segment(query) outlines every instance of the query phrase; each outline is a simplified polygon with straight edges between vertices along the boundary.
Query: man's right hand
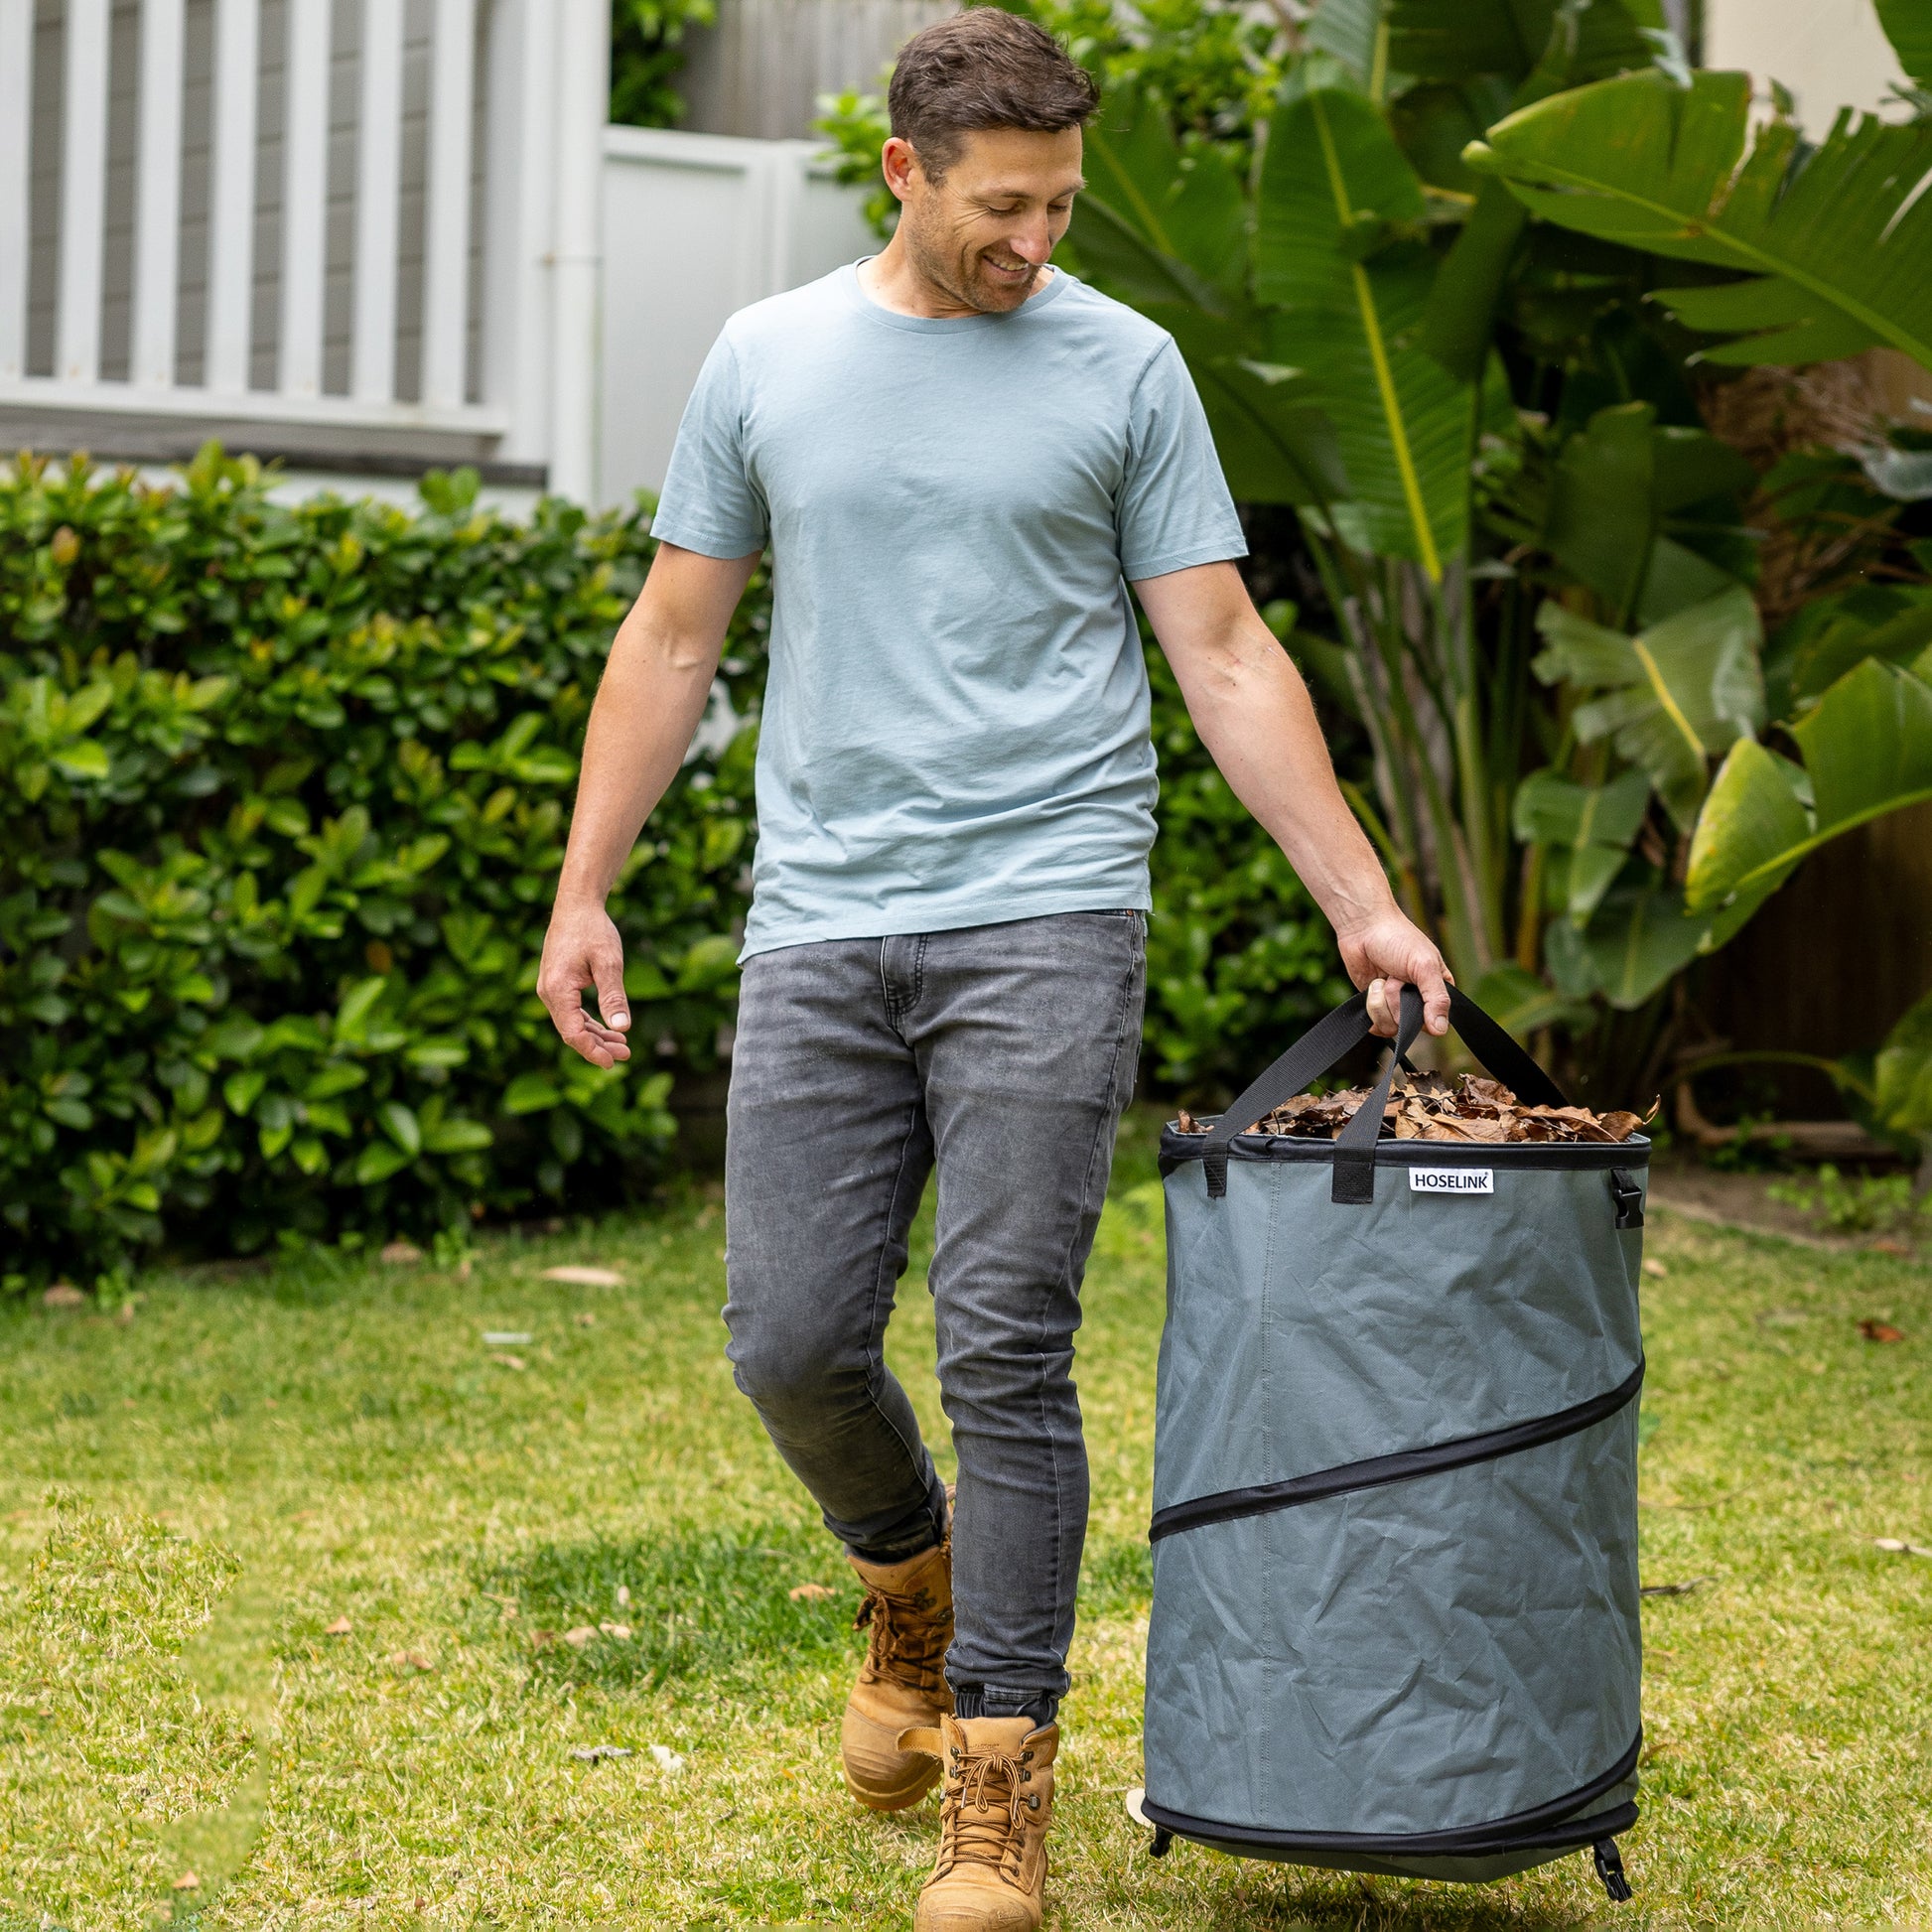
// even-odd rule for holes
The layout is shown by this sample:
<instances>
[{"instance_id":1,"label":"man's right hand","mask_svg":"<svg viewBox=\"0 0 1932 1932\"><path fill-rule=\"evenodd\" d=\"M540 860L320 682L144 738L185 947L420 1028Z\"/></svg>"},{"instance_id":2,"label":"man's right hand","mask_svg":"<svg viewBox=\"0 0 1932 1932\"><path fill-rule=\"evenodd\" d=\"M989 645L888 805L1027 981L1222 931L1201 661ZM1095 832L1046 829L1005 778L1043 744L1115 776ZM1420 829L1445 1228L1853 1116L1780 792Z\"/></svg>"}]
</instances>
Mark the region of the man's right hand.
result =
<instances>
[{"instance_id":1,"label":"man's right hand","mask_svg":"<svg viewBox=\"0 0 1932 1932\"><path fill-rule=\"evenodd\" d=\"M622 946L618 930L601 903L567 904L559 899L546 934L536 989L564 1041L591 1063L605 1069L631 1056L624 1035L630 1022L622 981ZM586 987L595 989L599 1015L593 1016L582 1004L581 994Z\"/></svg>"}]
</instances>

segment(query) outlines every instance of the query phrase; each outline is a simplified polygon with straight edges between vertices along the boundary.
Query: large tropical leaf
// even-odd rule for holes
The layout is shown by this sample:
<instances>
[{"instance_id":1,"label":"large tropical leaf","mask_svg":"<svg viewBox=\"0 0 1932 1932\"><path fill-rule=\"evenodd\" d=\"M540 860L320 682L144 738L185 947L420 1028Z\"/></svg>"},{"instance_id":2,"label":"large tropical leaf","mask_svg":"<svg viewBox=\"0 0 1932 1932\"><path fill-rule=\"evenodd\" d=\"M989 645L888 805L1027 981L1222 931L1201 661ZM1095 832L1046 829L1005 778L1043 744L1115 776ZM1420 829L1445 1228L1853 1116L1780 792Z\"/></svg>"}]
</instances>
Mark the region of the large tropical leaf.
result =
<instances>
[{"instance_id":1,"label":"large tropical leaf","mask_svg":"<svg viewBox=\"0 0 1932 1932\"><path fill-rule=\"evenodd\" d=\"M1863 583L1843 597L1825 600L1799 615L1797 642L1781 655L1778 683L1789 708L1806 709L1855 665L1871 656L1907 667L1932 645L1932 588Z\"/></svg>"},{"instance_id":2,"label":"large tropical leaf","mask_svg":"<svg viewBox=\"0 0 1932 1932\"><path fill-rule=\"evenodd\" d=\"M1248 260L1248 215L1240 179L1221 152L1207 147L1182 155L1165 112L1130 83L1110 95L1103 116L1087 131L1083 162L1089 185L1076 203L1069 236L1083 268L1122 283L1137 301L1186 299L1224 316L1241 307Z\"/></svg>"},{"instance_id":3,"label":"large tropical leaf","mask_svg":"<svg viewBox=\"0 0 1932 1932\"><path fill-rule=\"evenodd\" d=\"M1265 318L1245 296L1248 215L1240 185L1225 160L1213 153L1182 156L1164 112L1123 87L1086 138L1087 189L1076 203L1067 242L1081 273L1170 330L1186 358L1205 407L1230 487L1240 500L1310 505L1331 501L1347 493L1334 434L1302 370L1272 361Z\"/></svg>"},{"instance_id":4,"label":"large tropical leaf","mask_svg":"<svg viewBox=\"0 0 1932 1932\"><path fill-rule=\"evenodd\" d=\"M1693 838L1686 896L1693 913L1724 908L1731 926L1741 924L1811 851L1863 822L1932 798L1932 687L1918 674L1869 657L1840 679L1791 731L1805 759L1802 769L1747 740L1733 746L1712 787ZM1923 667L1932 671L1932 652Z\"/></svg>"},{"instance_id":5,"label":"large tropical leaf","mask_svg":"<svg viewBox=\"0 0 1932 1932\"><path fill-rule=\"evenodd\" d=\"M1593 78L1649 64L1655 51L1642 30L1659 30L1665 25L1658 0L1389 0L1389 64L1397 70L1423 77L1460 80L1491 72L1518 82L1554 54L1581 78Z\"/></svg>"},{"instance_id":6,"label":"large tropical leaf","mask_svg":"<svg viewBox=\"0 0 1932 1932\"><path fill-rule=\"evenodd\" d=\"M1875 1059L1876 1111L1880 1125L1893 1132L1932 1135L1932 993L1926 994L1893 1026Z\"/></svg>"},{"instance_id":7,"label":"large tropical leaf","mask_svg":"<svg viewBox=\"0 0 1932 1932\"><path fill-rule=\"evenodd\" d=\"M1260 189L1254 282L1256 297L1273 306L1274 361L1307 370L1312 393L1334 425L1352 508L1351 531L1375 552L1414 559L1436 580L1464 542L1474 399L1416 340L1436 265L1419 229L1426 209L1421 186L1377 107L1312 62L1283 92L1270 132Z\"/></svg>"},{"instance_id":8,"label":"large tropical leaf","mask_svg":"<svg viewBox=\"0 0 1932 1932\"><path fill-rule=\"evenodd\" d=\"M1586 786L1550 768L1533 772L1519 785L1513 808L1513 827L1519 840L1556 849L1568 860L1563 886L1566 907L1573 924L1586 925L1625 864L1630 846L1644 818L1651 787L1648 772L1635 765L1604 786Z\"/></svg>"},{"instance_id":9,"label":"large tropical leaf","mask_svg":"<svg viewBox=\"0 0 1932 1932\"><path fill-rule=\"evenodd\" d=\"M1678 888L1657 883L1613 892L1584 930L1563 919L1550 925L1545 939L1551 973L1560 990L1576 998L1598 992L1619 1011L1640 1008L1697 955L1710 936L1711 919L1687 916Z\"/></svg>"},{"instance_id":10,"label":"large tropical leaf","mask_svg":"<svg viewBox=\"0 0 1932 1932\"><path fill-rule=\"evenodd\" d=\"M1921 88L1932 89L1932 5L1925 0L1875 0L1879 21L1905 72Z\"/></svg>"},{"instance_id":11,"label":"large tropical leaf","mask_svg":"<svg viewBox=\"0 0 1932 1932\"><path fill-rule=\"evenodd\" d=\"M1876 343L1889 344L1932 367L1932 198L1918 192L1932 166L1932 120L1892 126L1846 112L1818 148L1806 150L1796 125L1780 116L1752 130L1752 82L1744 73L1699 72L1687 88L1654 69L1560 93L1509 116L1464 154L1471 168L1499 175L1534 213L1579 230L1658 254L1746 271L1763 306L1751 320L1762 331L1722 351L1739 360L1814 359L1822 341L1835 353ZM1751 297L1675 291L1663 297L1687 317L1714 312L1699 302L1721 301L1725 325L1734 327Z\"/></svg>"},{"instance_id":12,"label":"large tropical leaf","mask_svg":"<svg viewBox=\"0 0 1932 1932\"><path fill-rule=\"evenodd\" d=\"M1389 0L1320 0L1304 34L1308 48L1339 62L1353 80L1374 98L1380 99L1387 83Z\"/></svg>"},{"instance_id":13,"label":"large tropical leaf","mask_svg":"<svg viewBox=\"0 0 1932 1932\"><path fill-rule=\"evenodd\" d=\"M1543 606L1537 624L1547 646L1534 662L1535 673L1548 684L1565 678L1580 690L1604 694L1579 706L1572 722L1584 744L1610 737L1621 756L1645 769L1676 822L1688 831L1707 789L1707 759L1754 733L1763 723L1763 695L1758 653L1761 631L1756 608L1744 587L1735 586L1717 597L1676 614L1633 637L1590 623L1551 601Z\"/></svg>"},{"instance_id":14,"label":"large tropical leaf","mask_svg":"<svg viewBox=\"0 0 1932 1932\"><path fill-rule=\"evenodd\" d=\"M1633 402L1601 409L1564 445L1551 480L1543 541L1568 571L1599 594L1617 622L1653 623L1681 609L1716 597L1736 582L1733 575L1681 539L1695 532L1703 541L1713 523L1734 529L1736 542L1747 543L1736 502L1686 521L1684 511L1710 508L1714 498L1737 498L1754 487L1755 476L1743 458L1702 430L1656 424L1653 405Z\"/></svg>"},{"instance_id":15,"label":"large tropical leaf","mask_svg":"<svg viewBox=\"0 0 1932 1932\"><path fill-rule=\"evenodd\" d=\"M1394 0L1393 24L1399 59L1423 71L1451 70L1461 85L1438 89L1467 99L1476 93L1476 77L1487 72L1492 86L1508 83L1510 113L1564 89L1649 65L1655 49L1644 29L1660 29L1653 0ZM1529 212L1501 180L1483 181L1462 231L1438 274L1425 321L1425 345L1457 379L1474 380L1490 351L1495 312L1512 266ZM1531 51L1538 30L1545 36L1539 54Z\"/></svg>"}]
</instances>

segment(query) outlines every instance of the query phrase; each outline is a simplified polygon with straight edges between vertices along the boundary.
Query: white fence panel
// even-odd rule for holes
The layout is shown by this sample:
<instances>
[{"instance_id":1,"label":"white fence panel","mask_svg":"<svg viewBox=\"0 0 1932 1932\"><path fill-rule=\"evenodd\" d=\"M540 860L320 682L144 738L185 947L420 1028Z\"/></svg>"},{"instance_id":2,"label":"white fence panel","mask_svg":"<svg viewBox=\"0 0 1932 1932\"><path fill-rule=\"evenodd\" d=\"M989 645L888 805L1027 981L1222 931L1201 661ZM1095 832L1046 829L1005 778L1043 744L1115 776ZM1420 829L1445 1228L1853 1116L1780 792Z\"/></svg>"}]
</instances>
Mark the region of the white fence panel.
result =
<instances>
[{"instance_id":1,"label":"white fence panel","mask_svg":"<svg viewBox=\"0 0 1932 1932\"><path fill-rule=\"evenodd\" d=\"M65 138L60 225L57 370L63 379L86 383L97 378L99 363L103 254L105 235L105 184L108 77L108 0L70 0L66 20L65 70Z\"/></svg>"},{"instance_id":2,"label":"white fence panel","mask_svg":"<svg viewBox=\"0 0 1932 1932\"><path fill-rule=\"evenodd\" d=\"M592 368L603 102L608 89L609 0L0 0L0 450L22 446L143 461L180 457L208 435L265 454L345 461L350 471L482 461L532 484L554 464L581 495L588 488L590 407L578 410L580 448L561 451L542 430L557 417L513 385L552 383L552 369L498 351L529 314L545 320L565 279L589 292L567 361L577 382ZM490 187L497 154L516 156L517 196ZM558 236L571 219L590 235L566 265ZM558 207L568 173L590 210ZM480 292L508 292L501 328ZM561 116L546 91L569 84L573 111ZM497 454L514 424L516 449Z\"/></svg>"},{"instance_id":3,"label":"white fence panel","mask_svg":"<svg viewBox=\"0 0 1932 1932\"><path fill-rule=\"evenodd\" d=\"M0 381L16 380L25 370L27 356L31 232L31 83L33 64L34 0L0 0Z\"/></svg>"},{"instance_id":4,"label":"white fence panel","mask_svg":"<svg viewBox=\"0 0 1932 1932\"><path fill-rule=\"evenodd\" d=\"M183 0L144 0L141 18L141 65L130 362L131 381L138 386L167 387L176 380L177 309L180 245L185 18Z\"/></svg>"},{"instance_id":5,"label":"white fence panel","mask_svg":"<svg viewBox=\"0 0 1932 1932\"><path fill-rule=\"evenodd\" d=\"M635 489L660 487L684 405L706 354L726 319L740 307L815 278L878 247L861 214L859 194L836 184L811 141L769 141L614 127L605 133L604 215L599 498L621 502Z\"/></svg>"}]
</instances>

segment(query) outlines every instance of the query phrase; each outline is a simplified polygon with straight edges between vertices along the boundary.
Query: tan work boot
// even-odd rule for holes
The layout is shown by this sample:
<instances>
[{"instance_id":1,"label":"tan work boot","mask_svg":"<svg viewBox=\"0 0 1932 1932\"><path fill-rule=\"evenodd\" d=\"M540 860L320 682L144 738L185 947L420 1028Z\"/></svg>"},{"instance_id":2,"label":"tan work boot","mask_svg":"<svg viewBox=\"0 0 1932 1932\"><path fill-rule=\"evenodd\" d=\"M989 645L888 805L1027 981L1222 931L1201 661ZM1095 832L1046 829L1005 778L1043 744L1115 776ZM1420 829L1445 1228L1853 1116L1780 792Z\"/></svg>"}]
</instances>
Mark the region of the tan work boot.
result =
<instances>
[{"instance_id":1,"label":"tan work boot","mask_svg":"<svg viewBox=\"0 0 1932 1932\"><path fill-rule=\"evenodd\" d=\"M899 1741L907 1747L940 1754L944 1778L940 1845L934 1870L918 1897L914 1932L1037 1932L1041 1923L1046 1863L1044 1842L1052 1811L1053 1767L1059 1733L1056 1724L1036 1728L1031 1717L959 1719L947 1716L934 1730L908 1731Z\"/></svg>"},{"instance_id":2,"label":"tan work boot","mask_svg":"<svg viewBox=\"0 0 1932 1932\"><path fill-rule=\"evenodd\" d=\"M909 1727L931 1725L954 1708L942 1667L954 1630L949 1540L900 1564L877 1565L847 1555L868 1589L856 1625L871 1628L868 1653L849 1698L842 1725L842 1756L847 1787L858 1802L874 1810L897 1811L916 1803L940 1777L939 1766L929 1755L900 1748L899 1735Z\"/></svg>"}]
</instances>

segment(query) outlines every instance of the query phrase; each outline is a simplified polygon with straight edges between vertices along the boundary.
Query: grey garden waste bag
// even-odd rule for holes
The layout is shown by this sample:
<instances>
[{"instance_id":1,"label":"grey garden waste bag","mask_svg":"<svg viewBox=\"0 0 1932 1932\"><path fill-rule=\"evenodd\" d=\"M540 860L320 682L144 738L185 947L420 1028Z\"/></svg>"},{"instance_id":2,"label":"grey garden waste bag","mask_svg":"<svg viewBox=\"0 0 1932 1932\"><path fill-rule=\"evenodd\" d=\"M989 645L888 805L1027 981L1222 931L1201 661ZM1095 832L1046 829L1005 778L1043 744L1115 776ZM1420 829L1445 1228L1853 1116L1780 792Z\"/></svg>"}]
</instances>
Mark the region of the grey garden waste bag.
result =
<instances>
[{"instance_id":1,"label":"grey garden waste bag","mask_svg":"<svg viewBox=\"0 0 1932 1932\"><path fill-rule=\"evenodd\" d=\"M1159 1373L1143 1810L1160 1854L1176 1835L1236 1855L1345 1869L1461 1880L1493 1879L1588 1847L1612 1899L1629 1896L1613 1837L1634 1824L1641 1679L1634 1465L1642 1364L1638 1290L1648 1142L1503 1145L1376 1139L1395 1064L1422 1028L1421 996L1404 988L1398 1041L1376 1091L1334 1143L1240 1132L1320 1076L1370 1030L1361 995L1323 1019L1241 1095L1210 1134L1163 1136L1170 1288ZM1563 1095L1530 1057L1464 995L1451 995L1451 1023L1476 1057L1525 1102L1563 1105Z\"/></svg>"}]
</instances>

